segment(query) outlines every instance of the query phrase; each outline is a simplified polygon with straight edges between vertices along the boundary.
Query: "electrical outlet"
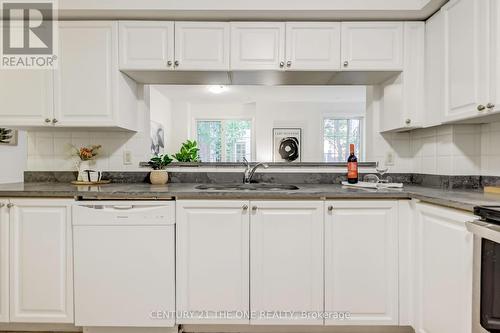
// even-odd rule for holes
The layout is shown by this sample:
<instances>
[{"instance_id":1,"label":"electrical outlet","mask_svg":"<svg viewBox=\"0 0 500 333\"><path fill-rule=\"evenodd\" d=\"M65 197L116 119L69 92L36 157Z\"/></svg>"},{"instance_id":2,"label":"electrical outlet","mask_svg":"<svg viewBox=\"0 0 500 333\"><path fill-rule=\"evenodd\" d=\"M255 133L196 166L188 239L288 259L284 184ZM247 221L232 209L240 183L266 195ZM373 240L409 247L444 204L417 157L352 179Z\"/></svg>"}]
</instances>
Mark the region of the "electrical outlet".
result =
<instances>
[{"instance_id":1,"label":"electrical outlet","mask_svg":"<svg viewBox=\"0 0 500 333\"><path fill-rule=\"evenodd\" d=\"M132 155L130 150L125 150L123 153L123 164L126 165L131 165L132 163Z\"/></svg>"},{"instance_id":2,"label":"electrical outlet","mask_svg":"<svg viewBox=\"0 0 500 333\"><path fill-rule=\"evenodd\" d=\"M385 164L387 166L394 166L395 162L394 153L391 151L390 151L386 153Z\"/></svg>"}]
</instances>

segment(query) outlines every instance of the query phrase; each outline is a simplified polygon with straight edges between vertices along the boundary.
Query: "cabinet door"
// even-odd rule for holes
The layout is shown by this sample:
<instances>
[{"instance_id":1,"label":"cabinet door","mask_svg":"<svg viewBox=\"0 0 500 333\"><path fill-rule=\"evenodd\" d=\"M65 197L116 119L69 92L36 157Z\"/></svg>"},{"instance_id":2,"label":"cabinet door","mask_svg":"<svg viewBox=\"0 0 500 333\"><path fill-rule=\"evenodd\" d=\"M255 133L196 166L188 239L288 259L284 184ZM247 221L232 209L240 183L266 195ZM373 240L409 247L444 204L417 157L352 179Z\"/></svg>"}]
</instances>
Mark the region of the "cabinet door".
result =
<instances>
[{"instance_id":1,"label":"cabinet door","mask_svg":"<svg viewBox=\"0 0 500 333\"><path fill-rule=\"evenodd\" d=\"M488 101L487 85L488 81L483 78L488 77L486 70L487 66L487 53L483 50L482 35L487 36L485 20L481 20L480 7L483 1L469 0L453 0L443 7L445 35L445 120L448 121L464 119L479 116L488 111L485 107L484 110L480 105L486 105Z\"/></svg>"},{"instance_id":2,"label":"cabinet door","mask_svg":"<svg viewBox=\"0 0 500 333\"><path fill-rule=\"evenodd\" d=\"M50 126L53 116L53 82L52 71L48 70L13 70L0 70L0 100L2 104L0 108L0 123L4 126L20 127L43 126ZM49 122L44 121L48 118Z\"/></svg>"},{"instance_id":3,"label":"cabinet door","mask_svg":"<svg viewBox=\"0 0 500 333\"><path fill-rule=\"evenodd\" d=\"M19 200L11 200L13 206L10 210L10 321L28 323L73 323L73 278L72 253L71 202L60 200Z\"/></svg>"},{"instance_id":4,"label":"cabinet door","mask_svg":"<svg viewBox=\"0 0 500 333\"><path fill-rule=\"evenodd\" d=\"M341 22L342 32L342 68L345 70L402 70L403 64L403 23L399 22Z\"/></svg>"},{"instance_id":5,"label":"cabinet door","mask_svg":"<svg viewBox=\"0 0 500 333\"><path fill-rule=\"evenodd\" d=\"M188 312L193 315L177 318L177 324L196 323L216 324L221 323L231 323L248 324L248 318L239 316L238 312L249 312L249 218L247 201L187 201L181 200L177 202L176 215L177 251L176 308L178 312ZM223 317L224 312L229 314L227 318Z\"/></svg>"},{"instance_id":6,"label":"cabinet door","mask_svg":"<svg viewBox=\"0 0 500 333\"><path fill-rule=\"evenodd\" d=\"M429 127L438 125L442 123L444 115L444 105L445 101L444 94L445 85L444 80L445 63L444 42L444 21L443 12L439 11L426 21L425 46L425 106L423 110L425 115L424 126Z\"/></svg>"},{"instance_id":7,"label":"cabinet door","mask_svg":"<svg viewBox=\"0 0 500 333\"><path fill-rule=\"evenodd\" d=\"M252 211L250 233L250 282L251 287L250 308L257 315L251 320L252 324L272 324L323 325L323 318L316 315L323 312L323 219L323 202L315 201L251 201Z\"/></svg>"},{"instance_id":8,"label":"cabinet door","mask_svg":"<svg viewBox=\"0 0 500 333\"><path fill-rule=\"evenodd\" d=\"M176 69L185 70L203 70L207 71L214 70L229 70L230 40L230 27L228 22L175 22L175 51Z\"/></svg>"},{"instance_id":9,"label":"cabinet door","mask_svg":"<svg viewBox=\"0 0 500 333\"><path fill-rule=\"evenodd\" d=\"M383 92L383 99L382 101L383 109L380 113L381 121L380 127L382 131L406 131L415 128L421 127L423 123L424 83L425 33L425 22L404 22L404 56L403 73L388 80L381 85Z\"/></svg>"},{"instance_id":10,"label":"cabinet door","mask_svg":"<svg viewBox=\"0 0 500 333\"><path fill-rule=\"evenodd\" d=\"M0 200L0 322L4 323L9 322L9 215L7 206L9 201L5 200Z\"/></svg>"},{"instance_id":11,"label":"cabinet door","mask_svg":"<svg viewBox=\"0 0 500 333\"><path fill-rule=\"evenodd\" d=\"M278 70L284 68L285 54L285 23L269 22L231 22L231 70Z\"/></svg>"},{"instance_id":12,"label":"cabinet door","mask_svg":"<svg viewBox=\"0 0 500 333\"><path fill-rule=\"evenodd\" d=\"M161 21L119 21L119 34L120 70L165 70L173 68L174 54L174 23Z\"/></svg>"},{"instance_id":13,"label":"cabinet door","mask_svg":"<svg viewBox=\"0 0 500 333\"><path fill-rule=\"evenodd\" d=\"M286 22L286 68L290 70L338 70L340 67L340 23L326 22Z\"/></svg>"},{"instance_id":14,"label":"cabinet door","mask_svg":"<svg viewBox=\"0 0 500 333\"><path fill-rule=\"evenodd\" d=\"M417 203L416 253L417 271L416 298L417 302L416 331L424 333L471 333L473 254L473 236L466 229L465 222L472 220L474 216L453 210L427 204Z\"/></svg>"},{"instance_id":15,"label":"cabinet door","mask_svg":"<svg viewBox=\"0 0 500 333\"><path fill-rule=\"evenodd\" d=\"M76 21L72 22L59 22L59 66L55 73L55 117L58 121L57 126L113 126L114 91L116 87L114 80L118 71L117 64L117 23L104 21L100 22L94 21Z\"/></svg>"},{"instance_id":16,"label":"cabinet door","mask_svg":"<svg viewBox=\"0 0 500 333\"><path fill-rule=\"evenodd\" d=\"M325 228L325 310L331 319L325 319L325 325L398 325L398 242L397 201L358 201L335 201L327 202ZM346 321L343 312L348 312L350 317Z\"/></svg>"}]
</instances>

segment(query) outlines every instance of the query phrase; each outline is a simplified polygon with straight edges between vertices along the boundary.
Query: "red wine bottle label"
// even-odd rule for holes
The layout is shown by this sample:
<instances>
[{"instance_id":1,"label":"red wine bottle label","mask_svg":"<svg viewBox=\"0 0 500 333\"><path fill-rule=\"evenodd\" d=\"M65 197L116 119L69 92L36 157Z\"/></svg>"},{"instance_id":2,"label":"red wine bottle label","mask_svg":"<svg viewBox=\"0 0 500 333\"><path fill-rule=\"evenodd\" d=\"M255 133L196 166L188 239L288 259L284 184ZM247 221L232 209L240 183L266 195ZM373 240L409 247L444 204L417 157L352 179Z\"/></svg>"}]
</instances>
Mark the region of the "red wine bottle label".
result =
<instances>
[{"instance_id":1,"label":"red wine bottle label","mask_svg":"<svg viewBox=\"0 0 500 333\"><path fill-rule=\"evenodd\" d=\"M358 163L356 162L349 162L348 165L348 173L347 177L351 179L358 178Z\"/></svg>"}]
</instances>

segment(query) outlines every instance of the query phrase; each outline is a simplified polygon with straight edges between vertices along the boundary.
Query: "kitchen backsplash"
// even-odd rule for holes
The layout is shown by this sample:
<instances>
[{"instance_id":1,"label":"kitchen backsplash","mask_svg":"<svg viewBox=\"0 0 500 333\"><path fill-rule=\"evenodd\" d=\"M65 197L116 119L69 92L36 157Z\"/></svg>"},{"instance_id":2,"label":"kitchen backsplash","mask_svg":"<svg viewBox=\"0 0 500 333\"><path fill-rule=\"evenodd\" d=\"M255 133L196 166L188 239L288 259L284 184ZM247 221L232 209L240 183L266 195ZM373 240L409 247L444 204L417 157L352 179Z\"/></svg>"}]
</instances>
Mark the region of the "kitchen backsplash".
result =
<instances>
[{"instance_id":1,"label":"kitchen backsplash","mask_svg":"<svg viewBox=\"0 0 500 333\"><path fill-rule=\"evenodd\" d=\"M500 122L482 125L448 125L402 133L382 135L375 133L371 137L367 137L367 148L366 161L386 161L386 151L393 151L395 165L390 168L390 172L413 173L445 175L473 175L500 176ZM142 131L135 133L100 131L30 131L27 136L28 154L27 171L69 171L75 169L74 162L69 156L69 145L80 146L94 144L104 145L100 155L96 161L95 168L110 171L145 171L137 165L141 161L148 160L150 156L148 119L144 119L141 125ZM125 151L131 151L132 163L127 165L123 163Z\"/></svg>"}]
</instances>

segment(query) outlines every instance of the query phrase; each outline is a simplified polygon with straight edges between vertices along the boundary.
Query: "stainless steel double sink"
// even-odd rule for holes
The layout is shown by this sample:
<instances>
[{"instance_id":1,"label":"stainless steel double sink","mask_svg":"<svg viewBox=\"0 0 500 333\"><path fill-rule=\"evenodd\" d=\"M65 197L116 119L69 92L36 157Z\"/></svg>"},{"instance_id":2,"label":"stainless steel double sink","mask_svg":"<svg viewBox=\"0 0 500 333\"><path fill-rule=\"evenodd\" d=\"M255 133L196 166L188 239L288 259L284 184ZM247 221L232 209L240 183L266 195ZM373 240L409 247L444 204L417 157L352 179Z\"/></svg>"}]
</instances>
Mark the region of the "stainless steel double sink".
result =
<instances>
[{"instance_id":1,"label":"stainless steel double sink","mask_svg":"<svg viewBox=\"0 0 500 333\"><path fill-rule=\"evenodd\" d=\"M205 184L194 187L199 190L204 190L227 191L282 191L297 190L300 188L294 185L279 184L259 183L254 183L250 184Z\"/></svg>"}]
</instances>

